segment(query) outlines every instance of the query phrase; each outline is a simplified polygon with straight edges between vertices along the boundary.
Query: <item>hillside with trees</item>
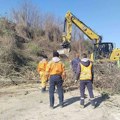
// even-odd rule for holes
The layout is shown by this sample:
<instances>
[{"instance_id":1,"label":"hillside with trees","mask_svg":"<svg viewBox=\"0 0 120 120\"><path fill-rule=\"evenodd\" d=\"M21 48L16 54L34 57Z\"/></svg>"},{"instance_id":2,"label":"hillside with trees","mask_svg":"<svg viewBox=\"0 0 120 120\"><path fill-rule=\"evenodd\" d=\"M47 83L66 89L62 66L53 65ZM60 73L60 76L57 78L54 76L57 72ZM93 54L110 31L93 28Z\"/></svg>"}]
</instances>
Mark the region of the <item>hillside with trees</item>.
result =
<instances>
[{"instance_id":1,"label":"hillside with trees","mask_svg":"<svg viewBox=\"0 0 120 120\"><path fill-rule=\"evenodd\" d=\"M13 9L10 14L10 17L0 17L0 77L2 85L0 86L7 84L7 79L11 80L10 84L17 84L22 81L27 82L34 81L38 81L39 77L36 71L37 63L41 60L42 56L47 55L50 61L50 58L51 60L53 50L56 50L60 49L62 41L63 21L65 21L59 18L58 19L55 15L48 13L43 13L38 10L37 7L32 4L27 2L23 2L19 7L18 9ZM102 89L106 88L111 92L119 93L120 91L119 83L120 75L119 77L120 70L113 64L104 64L98 63L100 64L95 64L95 70L96 74L95 79L95 86L100 89ZM77 28L73 25L72 40L72 49L69 60L65 60L65 64L67 69L68 75L68 80L65 84L66 89L72 87L71 84L71 72L69 62L73 58L75 53L78 52L80 55L85 52L87 53L91 53L93 49L93 44L89 39L84 37L83 33ZM114 70L115 71L114 75L113 77L113 75ZM113 82L109 82L110 79ZM109 74L109 79L108 77Z\"/></svg>"}]
</instances>

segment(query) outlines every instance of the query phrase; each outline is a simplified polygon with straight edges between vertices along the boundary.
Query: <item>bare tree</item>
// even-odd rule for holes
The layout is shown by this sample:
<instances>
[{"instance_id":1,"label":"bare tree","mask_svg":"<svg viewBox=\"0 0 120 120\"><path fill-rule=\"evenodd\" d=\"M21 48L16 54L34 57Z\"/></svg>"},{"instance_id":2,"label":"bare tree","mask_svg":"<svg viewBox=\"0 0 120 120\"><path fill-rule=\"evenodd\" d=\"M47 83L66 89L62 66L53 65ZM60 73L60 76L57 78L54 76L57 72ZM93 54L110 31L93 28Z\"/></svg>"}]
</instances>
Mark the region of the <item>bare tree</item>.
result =
<instances>
[{"instance_id":1,"label":"bare tree","mask_svg":"<svg viewBox=\"0 0 120 120\"><path fill-rule=\"evenodd\" d=\"M31 3L27 1L24 1L20 6L18 9L13 9L12 12L12 17L15 23L24 25L25 26L30 26L34 28L41 27L42 26L41 21L42 23L42 14L41 16L40 12L36 6L35 6Z\"/></svg>"},{"instance_id":2,"label":"bare tree","mask_svg":"<svg viewBox=\"0 0 120 120\"><path fill-rule=\"evenodd\" d=\"M60 24L59 26L60 21L55 18L55 16L49 13L50 14L47 14L43 17L45 17L44 20L45 18L44 23L45 35L47 40L54 41L60 41L61 35Z\"/></svg>"}]
</instances>

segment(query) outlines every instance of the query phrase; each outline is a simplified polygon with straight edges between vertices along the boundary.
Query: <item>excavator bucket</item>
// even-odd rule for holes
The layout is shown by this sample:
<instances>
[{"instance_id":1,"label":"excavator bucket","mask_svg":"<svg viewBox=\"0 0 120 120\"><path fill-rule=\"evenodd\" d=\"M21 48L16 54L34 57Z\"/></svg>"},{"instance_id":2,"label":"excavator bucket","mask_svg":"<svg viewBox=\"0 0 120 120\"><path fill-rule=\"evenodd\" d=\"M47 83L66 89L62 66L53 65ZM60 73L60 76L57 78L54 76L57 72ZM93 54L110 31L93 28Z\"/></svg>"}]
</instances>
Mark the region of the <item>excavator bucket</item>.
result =
<instances>
[{"instance_id":1,"label":"excavator bucket","mask_svg":"<svg viewBox=\"0 0 120 120\"><path fill-rule=\"evenodd\" d=\"M60 57L64 58L68 58L69 56L70 48L65 48L57 50L58 54L59 52Z\"/></svg>"}]
</instances>

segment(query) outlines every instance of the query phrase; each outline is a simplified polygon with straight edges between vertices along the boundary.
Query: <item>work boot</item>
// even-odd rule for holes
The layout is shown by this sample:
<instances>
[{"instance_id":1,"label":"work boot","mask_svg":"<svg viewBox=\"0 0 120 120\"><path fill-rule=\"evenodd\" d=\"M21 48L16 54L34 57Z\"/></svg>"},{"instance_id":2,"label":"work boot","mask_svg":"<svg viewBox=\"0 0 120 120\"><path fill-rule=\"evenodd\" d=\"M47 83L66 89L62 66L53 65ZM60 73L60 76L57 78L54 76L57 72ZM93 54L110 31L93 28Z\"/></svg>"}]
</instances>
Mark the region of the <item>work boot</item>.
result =
<instances>
[{"instance_id":1,"label":"work boot","mask_svg":"<svg viewBox=\"0 0 120 120\"><path fill-rule=\"evenodd\" d=\"M46 91L46 87L42 88L41 92L44 93Z\"/></svg>"},{"instance_id":2,"label":"work boot","mask_svg":"<svg viewBox=\"0 0 120 120\"><path fill-rule=\"evenodd\" d=\"M80 107L83 108L84 108L84 98L81 98L80 103Z\"/></svg>"},{"instance_id":3,"label":"work boot","mask_svg":"<svg viewBox=\"0 0 120 120\"><path fill-rule=\"evenodd\" d=\"M84 108L85 106L80 104L80 108Z\"/></svg>"},{"instance_id":4,"label":"work boot","mask_svg":"<svg viewBox=\"0 0 120 120\"><path fill-rule=\"evenodd\" d=\"M50 109L54 109L54 106L50 106Z\"/></svg>"},{"instance_id":5,"label":"work boot","mask_svg":"<svg viewBox=\"0 0 120 120\"><path fill-rule=\"evenodd\" d=\"M62 108L64 107L63 103L62 102L61 104L58 105Z\"/></svg>"},{"instance_id":6,"label":"work boot","mask_svg":"<svg viewBox=\"0 0 120 120\"><path fill-rule=\"evenodd\" d=\"M94 110L95 106L95 102L92 98L92 100L90 100L91 105Z\"/></svg>"}]
</instances>

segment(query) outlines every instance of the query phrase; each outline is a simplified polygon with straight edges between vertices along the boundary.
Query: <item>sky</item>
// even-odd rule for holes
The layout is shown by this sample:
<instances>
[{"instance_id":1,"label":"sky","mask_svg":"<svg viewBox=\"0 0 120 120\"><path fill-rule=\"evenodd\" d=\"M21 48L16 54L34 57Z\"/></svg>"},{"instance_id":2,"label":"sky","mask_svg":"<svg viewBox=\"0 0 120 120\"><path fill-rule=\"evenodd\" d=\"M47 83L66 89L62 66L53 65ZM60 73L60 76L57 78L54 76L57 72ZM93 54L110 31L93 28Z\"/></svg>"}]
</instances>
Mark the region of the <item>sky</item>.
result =
<instances>
[{"instance_id":1,"label":"sky","mask_svg":"<svg viewBox=\"0 0 120 120\"><path fill-rule=\"evenodd\" d=\"M120 48L120 13L120 0L28 0L38 7L39 10L43 13L51 13L58 17L62 18L64 21L64 17L66 13L68 10L70 11L78 18L88 26L94 31L100 35L104 36L103 37L103 42L113 42L116 47L119 48ZM0 0L0 16L7 16L11 10L12 8L17 9L23 0Z\"/></svg>"}]
</instances>

